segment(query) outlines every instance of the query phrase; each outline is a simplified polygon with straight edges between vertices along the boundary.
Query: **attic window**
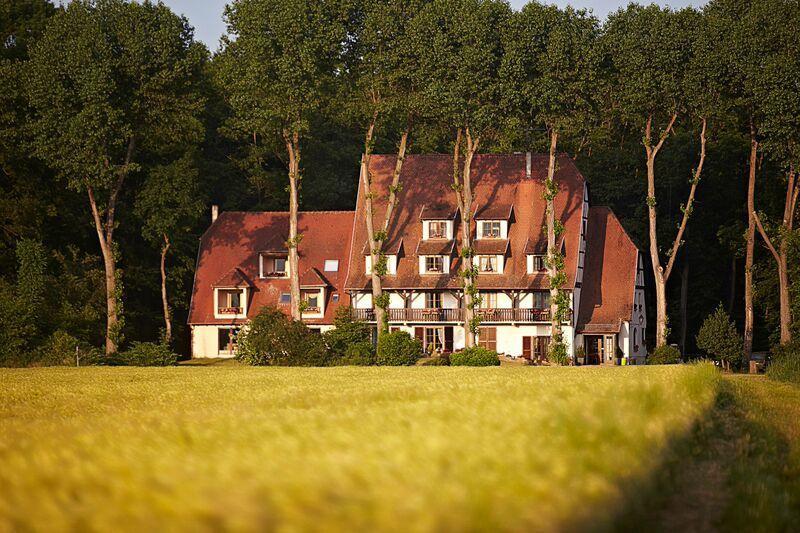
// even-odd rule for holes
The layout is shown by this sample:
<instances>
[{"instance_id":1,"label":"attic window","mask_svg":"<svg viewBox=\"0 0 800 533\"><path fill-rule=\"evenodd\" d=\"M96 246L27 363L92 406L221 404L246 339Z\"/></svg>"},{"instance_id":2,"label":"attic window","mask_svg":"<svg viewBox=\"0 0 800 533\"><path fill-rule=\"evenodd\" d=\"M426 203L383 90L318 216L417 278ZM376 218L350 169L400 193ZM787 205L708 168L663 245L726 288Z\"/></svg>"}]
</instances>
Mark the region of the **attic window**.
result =
<instances>
[{"instance_id":1,"label":"attic window","mask_svg":"<svg viewBox=\"0 0 800 533\"><path fill-rule=\"evenodd\" d=\"M500 238L501 234L501 221L483 221L481 224L482 238Z\"/></svg>"},{"instance_id":2,"label":"attic window","mask_svg":"<svg viewBox=\"0 0 800 533\"><path fill-rule=\"evenodd\" d=\"M291 301L291 297L290 293L281 293L280 300L278 301L282 304L289 304Z\"/></svg>"},{"instance_id":3,"label":"attic window","mask_svg":"<svg viewBox=\"0 0 800 533\"><path fill-rule=\"evenodd\" d=\"M324 261L324 271L327 272L338 272L339 266L339 261L337 260L333 260L329 259Z\"/></svg>"},{"instance_id":4,"label":"attic window","mask_svg":"<svg viewBox=\"0 0 800 533\"><path fill-rule=\"evenodd\" d=\"M546 271L545 257L544 255L532 255L532 272Z\"/></svg>"},{"instance_id":5,"label":"attic window","mask_svg":"<svg viewBox=\"0 0 800 533\"><path fill-rule=\"evenodd\" d=\"M428 221L428 238L433 239L443 239L447 238L448 232L448 225L447 221L441 221L438 220L434 221Z\"/></svg>"},{"instance_id":6,"label":"attic window","mask_svg":"<svg viewBox=\"0 0 800 533\"><path fill-rule=\"evenodd\" d=\"M287 258L282 256L276 257L262 255L260 256L261 266L261 278L274 277L287 277Z\"/></svg>"}]
</instances>

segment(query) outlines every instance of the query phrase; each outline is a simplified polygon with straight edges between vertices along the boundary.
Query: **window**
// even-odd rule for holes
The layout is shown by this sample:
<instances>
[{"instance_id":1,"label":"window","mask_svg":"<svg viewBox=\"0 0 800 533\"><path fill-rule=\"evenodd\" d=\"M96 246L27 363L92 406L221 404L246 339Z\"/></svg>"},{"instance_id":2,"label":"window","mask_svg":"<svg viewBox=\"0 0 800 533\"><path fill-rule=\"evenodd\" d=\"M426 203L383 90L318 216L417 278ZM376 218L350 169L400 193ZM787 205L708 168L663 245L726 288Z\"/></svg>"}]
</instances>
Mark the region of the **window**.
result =
<instances>
[{"instance_id":1,"label":"window","mask_svg":"<svg viewBox=\"0 0 800 533\"><path fill-rule=\"evenodd\" d=\"M425 350L430 353L434 351L443 351L444 347L444 328L425 328L425 338L424 340Z\"/></svg>"},{"instance_id":2,"label":"window","mask_svg":"<svg viewBox=\"0 0 800 533\"><path fill-rule=\"evenodd\" d=\"M426 292L425 297L426 308L431 309L441 309L442 306L441 301L441 293L435 292Z\"/></svg>"},{"instance_id":3,"label":"window","mask_svg":"<svg viewBox=\"0 0 800 533\"><path fill-rule=\"evenodd\" d=\"M497 309L497 293L482 293L481 296L481 302L480 307L484 309Z\"/></svg>"},{"instance_id":4,"label":"window","mask_svg":"<svg viewBox=\"0 0 800 533\"><path fill-rule=\"evenodd\" d=\"M532 255L532 273L546 270L546 264L544 255Z\"/></svg>"},{"instance_id":5,"label":"window","mask_svg":"<svg viewBox=\"0 0 800 533\"><path fill-rule=\"evenodd\" d=\"M532 294L533 300L533 309L549 309L550 305L550 296L549 292L543 291L537 291Z\"/></svg>"},{"instance_id":6,"label":"window","mask_svg":"<svg viewBox=\"0 0 800 533\"><path fill-rule=\"evenodd\" d=\"M236 340L239 332L239 328L220 328L218 331L218 352L222 354L231 354L235 352L236 344Z\"/></svg>"},{"instance_id":7,"label":"window","mask_svg":"<svg viewBox=\"0 0 800 533\"><path fill-rule=\"evenodd\" d=\"M262 278L267 277L286 277L287 273L287 257L268 257L262 256L261 260L262 262Z\"/></svg>"},{"instance_id":8,"label":"window","mask_svg":"<svg viewBox=\"0 0 800 533\"><path fill-rule=\"evenodd\" d=\"M425 271L429 273L443 273L443 256L426 256L425 261Z\"/></svg>"},{"instance_id":9,"label":"window","mask_svg":"<svg viewBox=\"0 0 800 533\"><path fill-rule=\"evenodd\" d=\"M548 358L549 336L522 336L522 354L523 358L536 361L537 360L545 360Z\"/></svg>"},{"instance_id":10,"label":"window","mask_svg":"<svg viewBox=\"0 0 800 533\"><path fill-rule=\"evenodd\" d=\"M320 312L320 296L318 291L308 291L303 294L303 299L306 303L306 307L305 311L311 313Z\"/></svg>"},{"instance_id":11,"label":"window","mask_svg":"<svg viewBox=\"0 0 800 533\"><path fill-rule=\"evenodd\" d=\"M493 273L498 272L497 265L497 256L479 256L479 272Z\"/></svg>"},{"instance_id":12,"label":"window","mask_svg":"<svg viewBox=\"0 0 800 533\"><path fill-rule=\"evenodd\" d=\"M332 295L332 299L333 303L338 303L339 301L339 294L337 293L333 293Z\"/></svg>"},{"instance_id":13,"label":"window","mask_svg":"<svg viewBox=\"0 0 800 533\"><path fill-rule=\"evenodd\" d=\"M481 230L482 238L500 238L501 234L501 221L483 221L481 224L482 232Z\"/></svg>"},{"instance_id":14,"label":"window","mask_svg":"<svg viewBox=\"0 0 800 533\"><path fill-rule=\"evenodd\" d=\"M447 221L428 221L428 239L446 239L448 234L447 229Z\"/></svg>"},{"instance_id":15,"label":"window","mask_svg":"<svg viewBox=\"0 0 800 533\"><path fill-rule=\"evenodd\" d=\"M291 297L290 293L281 293L279 303L284 304L290 304L291 302Z\"/></svg>"},{"instance_id":16,"label":"window","mask_svg":"<svg viewBox=\"0 0 800 533\"><path fill-rule=\"evenodd\" d=\"M242 312L241 290L237 289L231 289L227 290L218 290L218 314L241 314Z\"/></svg>"},{"instance_id":17,"label":"window","mask_svg":"<svg viewBox=\"0 0 800 533\"><path fill-rule=\"evenodd\" d=\"M482 347L496 352L497 341L497 329L494 327L480 327L478 334L478 344Z\"/></svg>"},{"instance_id":18,"label":"window","mask_svg":"<svg viewBox=\"0 0 800 533\"><path fill-rule=\"evenodd\" d=\"M327 272L338 272L339 266L339 261L337 260L332 260L328 259L330 260L325 260L324 265L324 271Z\"/></svg>"}]
</instances>

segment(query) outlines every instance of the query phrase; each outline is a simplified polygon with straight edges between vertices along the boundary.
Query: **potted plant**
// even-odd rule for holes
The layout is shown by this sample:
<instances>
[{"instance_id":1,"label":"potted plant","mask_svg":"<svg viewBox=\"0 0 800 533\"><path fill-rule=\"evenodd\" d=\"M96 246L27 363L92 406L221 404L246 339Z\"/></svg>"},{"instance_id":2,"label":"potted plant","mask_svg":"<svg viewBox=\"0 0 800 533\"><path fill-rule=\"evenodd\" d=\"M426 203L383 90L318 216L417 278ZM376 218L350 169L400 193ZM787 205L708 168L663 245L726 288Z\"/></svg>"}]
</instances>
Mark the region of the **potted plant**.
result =
<instances>
[{"instance_id":1,"label":"potted plant","mask_svg":"<svg viewBox=\"0 0 800 533\"><path fill-rule=\"evenodd\" d=\"M586 352L584 346L578 346L577 348L576 346L575 354L578 365L584 365L586 361Z\"/></svg>"}]
</instances>

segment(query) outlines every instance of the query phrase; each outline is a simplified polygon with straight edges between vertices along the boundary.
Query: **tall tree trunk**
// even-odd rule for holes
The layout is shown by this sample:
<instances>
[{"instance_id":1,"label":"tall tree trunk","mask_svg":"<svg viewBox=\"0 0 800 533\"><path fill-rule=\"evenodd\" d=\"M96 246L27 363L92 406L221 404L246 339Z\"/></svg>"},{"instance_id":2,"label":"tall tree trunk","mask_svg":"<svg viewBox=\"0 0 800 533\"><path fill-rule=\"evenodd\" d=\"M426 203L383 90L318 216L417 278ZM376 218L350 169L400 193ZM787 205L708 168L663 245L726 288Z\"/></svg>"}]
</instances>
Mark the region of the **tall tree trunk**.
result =
<instances>
[{"instance_id":1,"label":"tall tree trunk","mask_svg":"<svg viewBox=\"0 0 800 533\"><path fill-rule=\"evenodd\" d=\"M756 137L756 129L751 118L750 128L751 138L751 146L749 164L749 174L747 196L748 218L748 226L746 234L745 281L745 316L743 362L744 368L748 368L752 353L754 320L753 305L753 274L755 231L755 193L757 154L759 144Z\"/></svg>"},{"instance_id":2,"label":"tall tree trunk","mask_svg":"<svg viewBox=\"0 0 800 533\"><path fill-rule=\"evenodd\" d=\"M557 144L559 135L556 129L552 128L550 132L550 142L548 172L545 185L546 214L547 247L548 253L547 270L550 283L550 307L551 329L551 341L553 345L562 341L562 330L559 312L558 300L560 289L555 283L558 272L556 261L556 254L560 255L560 250L557 250L555 220L555 213L554 202L557 186L554 182Z\"/></svg>"},{"instance_id":3,"label":"tall tree trunk","mask_svg":"<svg viewBox=\"0 0 800 533\"><path fill-rule=\"evenodd\" d=\"M117 180L113 188L110 192L105 211L102 215L95 194L94 189L87 181L86 187L94 223L103 258L106 290L107 318L105 355L109 357L118 351L122 325L120 317L122 302L118 283L118 277L114 236L116 203L126 177L135 148L135 139L133 135L129 140L124 163L119 171Z\"/></svg>"},{"instance_id":4,"label":"tall tree trunk","mask_svg":"<svg viewBox=\"0 0 800 533\"><path fill-rule=\"evenodd\" d=\"M776 261L779 283L780 315L780 344L786 344L792 341L791 327L792 321L791 307L790 284L788 272L788 261L789 245L787 237L793 230L794 214L800 189L796 181L796 176L792 168L788 175L787 191L786 195L783 220L781 225L782 231L781 240L777 249L766 232L756 212L752 214L759 232Z\"/></svg>"},{"instance_id":5,"label":"tall tree trunk","mask_svg":"<svg viewBox=\"0 0 800 533\"><path fill-rule=\"evenodd\" d=\"M171 343L172 331L172 327L169 307L166 283L167 278L166 273L165 259L170 247L170 242L168 236L165 234L163 235L164 243L161 250L160 266L161 278L161 293L163 312L165 324L165 330L164 341L167 346Z\"/></svg>"},{"instance_id":6,"label":"tall tree trunk","mask_svg":"<svg viewBox=\"0 0 800 533\"><path fill-rule=\"evenodd\" d=\"M684 260L681 275L681 290L680 297L681 319L681 338L680 343L682 355L687 356L686 343L688 324L688 291L689 269L689 264L688 259Z\"/></svg>"},{"instance_id":7,"label":"tall tree trunk","mask_svg":"<svg viewBox=\"0 0 800 533\"><path fill-rule=\"evenodd\" d=\"M289 212L289 236L287 241L290 277L291 317L296 320L301 320L300 303L301 298L299 282L299 260L298 249L300 238L298 234L298 216L299 206L298 199L300 175L300 155L299 132L295 130L291 132L285 131L284 137L289 158L289 183L290 187Z\"/></svg>"},{"instance_id":8,"label":"tall tree trunk","mask_svg":"<svg viewBox=\"0 0 800 533\"><path fill-rule=\"evenodd\" d=\"M480 137L473 138L468 128L459 128L454 149L454 188L460 213L462 237L462 250L464 294L463 299L465 339L465 347L471 347L475 345L475 333L473 329L475 325L475 317L474 308L477 276L473 258L471 225L472 221L472 207L473 197L471 185L471 165L480 142ZM463 139L466 144L463 166L459 176L460 147Z\"/></svg>"}]
</instances>

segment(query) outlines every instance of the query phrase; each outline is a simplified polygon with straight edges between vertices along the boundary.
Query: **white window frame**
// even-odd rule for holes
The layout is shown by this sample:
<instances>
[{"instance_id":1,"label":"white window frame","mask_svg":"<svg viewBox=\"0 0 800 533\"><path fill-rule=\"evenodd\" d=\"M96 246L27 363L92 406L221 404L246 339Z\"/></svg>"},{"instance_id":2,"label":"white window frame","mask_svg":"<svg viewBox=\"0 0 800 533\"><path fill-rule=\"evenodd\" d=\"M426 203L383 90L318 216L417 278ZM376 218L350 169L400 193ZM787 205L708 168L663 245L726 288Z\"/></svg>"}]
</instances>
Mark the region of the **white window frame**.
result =
<instances>
[{"instance_id":1,"label":"white window frame","mask_svg":"<svg viewBox=\"0 0 800 533\"><path fill-rule=\"evenodd\" d=\"M427 227L427 239L449 239L449 222L445 220L430 220L426 221ZM435 232L431 230L435 227L437 227L437 230L442 230Z\"/></svg>"},{"instance_id":2,"label":"white window frame","mask_svg":"<svg viewBox=\"0 0 800 533\"><path fill-rule=\"evenodd\" d=\"M500 263L499 258L495 255L479 255L478 258L478 268L479 272L488 274L492 274L501 273ZM493 267L489 270L488 267Z\"/></svg>"},{"instance_id":3,"label":"white window frame","mask_svg":"<svg viewBox=\"0 0 800 533\"><path fill-rule=\"evenodd\" d=\"M247 292L246 288L232 287L218 287L214 289L214 314L215 318L246 318L248 310L247 307ZM234 307L232 306L220 306L221 298L228 293L237 291L241 294L239 295L240 303L239 307L240 311L239 313L221 313L219 310ZM225 291L222 293L219 291Z\"/></svg>"},{"instance_id":4,"label":"white window frame","mask_svg":"<svg viewBox=\"0 0 800 533\"><path fill-rule=\"evenodd\" d=\"M486 239L498 239L502 238L503 231L502 226L502 221L496 220L485 220L481 222L481 238ZM495 224L496 226L496 235L494 234ZM488 225L489 229L489 232L486 231Z\"/></svg>"},{"instance_id":5,"label":"white window frame","mask_svg":"<svg viewBox=\"0 0 800 533\"><path fill-rule=\"evenodd\" d=\"M285 278L289 277L289 268L288 257L280 256L273 256L261 254L259 256L259 276L261 279L272 278ZM272 261L273 267L273 272L265 272L265 260ZM282 259L284 269L282 272L274 269L275 262Z\"/></svg>"},{"instance_id":6,"label":"white window frame","mask_svg":"<svg viewBox=\"0 0 800 533\"><path fill-rule=\"evenodd\" d=\"M441 274L445 273L445 265L444 267L445 259L443 256L435 255L428 256L424 256L424 274ZM432 263L438 262L439 266L439 270L431 269L429 265L429 261L434 262Z\"/></svg>"}]
</instances>

